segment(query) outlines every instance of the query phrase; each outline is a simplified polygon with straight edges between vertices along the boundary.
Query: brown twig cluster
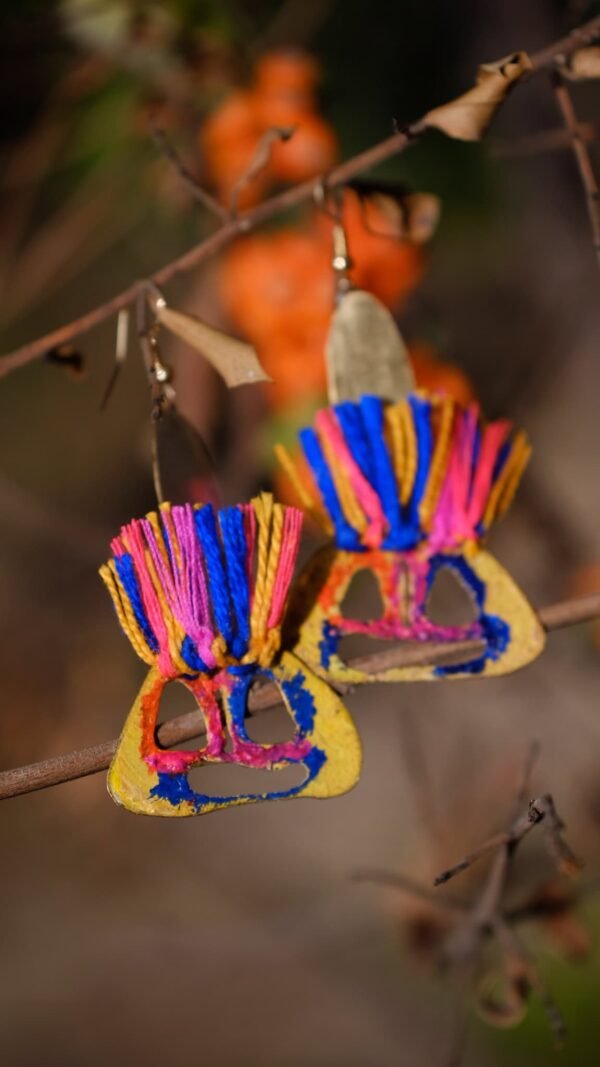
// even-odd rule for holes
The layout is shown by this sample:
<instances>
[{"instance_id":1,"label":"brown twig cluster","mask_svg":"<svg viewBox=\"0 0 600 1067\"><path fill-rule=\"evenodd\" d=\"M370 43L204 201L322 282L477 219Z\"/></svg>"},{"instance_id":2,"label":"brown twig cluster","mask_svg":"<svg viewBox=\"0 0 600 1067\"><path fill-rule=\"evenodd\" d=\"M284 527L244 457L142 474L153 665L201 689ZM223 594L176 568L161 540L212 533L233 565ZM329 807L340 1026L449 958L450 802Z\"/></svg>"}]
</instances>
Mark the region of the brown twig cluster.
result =
<instances>
[{"instance_id":1,"label":"brown twig cluster","mask_svg":"<svg viewBox=\"0 0 600 1067\"><path fill-rule=\"evenodd\" d=\"M346 185L353 178L403 151L429 128L424 116L403 130L398 130L389 137L335 167L327 174L300 183L264 201L251 210L228 217L213 234L152 274L148 280L159 286L165 285L176 276L193 269L236 237L255 228L265 221L314 198L324 184L329 188ZM49 350L64 344L95 327L135 302L139 291L139 282L134 282L123 291L91 311L5 355L0 361L0 377L45 356ZM600 16L596 16L567 35L528 57L528 77L542 70L553 69L578 50L600 36ZM197 184L159 134L160 146L180 172L187 184ZM196 194L211 211L222 219L223 211L204 190L200 196L196 187Z\"/></svg>"},{"instance_id":2,"label":"brown twig cluster","mask_svg":"<svg viewBox=\"0 0 600 1067\"><path fill-rule=\"evenodd\" d=\"M488 839L434 879L434 886L443 885L486 855L494 855L489 868L476 893L468 900L429 889L401 875L375 870L357 872L356 880L373 882L415 897L439 914L440 924L429 931L429 946L440 971L454 974L475 997L480 1012L490 1023L501 1026L514 1024L523 1016L531 993L537 994L545 1009L557 1043L561 1044L566 1036L563 1020L543 981L536 964L525 947L515 928L523 922L563 917L572 910L581 894L554 881L537 887L516 907L508 900L507 885L518 847L532 829L540 828L558 874L573 877L582 867L562 835L564 827L549 793L527 801L533 767L539 753L538 745L532 745L526 763L525 771L505 830ZM495 960L490 970L490 946Z\"/></svg>"}]
</instances>

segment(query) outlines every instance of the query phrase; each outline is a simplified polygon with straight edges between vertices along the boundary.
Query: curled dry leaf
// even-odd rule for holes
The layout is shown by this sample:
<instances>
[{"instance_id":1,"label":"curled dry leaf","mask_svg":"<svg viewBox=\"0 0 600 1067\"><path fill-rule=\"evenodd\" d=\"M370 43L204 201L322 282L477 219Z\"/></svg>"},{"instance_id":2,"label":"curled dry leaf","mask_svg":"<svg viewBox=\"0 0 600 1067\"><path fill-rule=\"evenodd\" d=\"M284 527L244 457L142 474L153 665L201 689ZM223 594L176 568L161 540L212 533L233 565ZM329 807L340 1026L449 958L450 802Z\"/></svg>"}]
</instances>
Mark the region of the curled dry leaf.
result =
<instances>
[{"instance_id":1,"label":"curled dry leaf","mask_svg":"<svg viewBox=\"0 0 600 1067\"><path fill-rule=\"evenodd\" d=\"M260 363L255 349L250 345L234 338L190 315L167 307L157 307L156 314L160 323L202 354L221 376L229 388L271 380Z\"/></svg>"},{"instance_id":2,"label":"curled dry leaf","mask_svg":"<svg viewBox=\"0 0 600 1067\"><path fill-rule=\"evenodd\" d=\"M519 1024L526 1015L532 986L530 969L520 957L510 953L505 956L502 967L495 971L487 972L481 984L477 1001L477 1009L486 1022L498 1028L511 1028Z\"/></svg>"},{"instance_id":3,"label":"curled dry leaf","mask_svg":"<svg viewBox=\"0 0 600 1067\"><path fill-rule=\"evenodd\" d=\"M532 69L530 60L526 52L519 52L492 63L483 65L479 67L475 86L466 93L442 106L435 108L427 113L423 121L425 126L439 129L450 137L466 141L479 141L491 122L499 105L503 102L510 90L521 77Z\"/></svg>"},{"instance_id":4,"label":"curled dry leaf","mask_svg":"<svg viewBox=\"0 0 600 1067\"><path fill-rule=\"evenodd\" d=\"M567 78L574 81L593 79L600 77L600 46L596 45L583 48L577 51L570 56L561 68L561 73Z\"/></svg>"},{"instance_id":5,"label":"curled dry leaf","mask_svg":"<svg viewBox=\"0 0 600 1067\"><path fill-rule=\"evenodd\" d=\"M350 187L357 193L363 207L365 224L369 231L387 237L405 240L417 244L423 244L430 240L437 228L441 213L441 201L437 196L428 193L408 191L405 186L358 181L350 183Z\"/></svg>"}]
</instances>

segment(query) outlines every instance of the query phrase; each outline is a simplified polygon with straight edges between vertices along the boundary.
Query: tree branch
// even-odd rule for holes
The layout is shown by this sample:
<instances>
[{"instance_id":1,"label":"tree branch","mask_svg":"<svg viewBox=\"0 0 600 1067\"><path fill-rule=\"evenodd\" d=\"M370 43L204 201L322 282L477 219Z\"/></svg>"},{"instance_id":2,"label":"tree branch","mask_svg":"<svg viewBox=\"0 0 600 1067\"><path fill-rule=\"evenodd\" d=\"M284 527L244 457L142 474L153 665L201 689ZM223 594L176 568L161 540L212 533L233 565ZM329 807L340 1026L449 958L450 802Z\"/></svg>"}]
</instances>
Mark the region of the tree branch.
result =
<instances>
[{"instance_id":1,"label":"tree branch","mask_svg":"<svg viewBox=\"0 0 600 1067\"><path fill-rule=\"evenodd\" d=\"M577 118L570 93L559 71L555 71L553 75L553 82L555 97L570 139L585 195L588 214L592 231L593 244L597 259L600 267L600 192L589 153Z\"/></svg>"},{"instance_id":2,"label":"tree branch","mask_svg":"<svg viewBox=\"0 0 600 1067\"><path fill-rule=\"evenodd\" d=\"M118 740L108 742L0 773L0 800L31 792L90 775L107 769L117 747ZM349 661L351 666L373 674L390 667L443 663L457 654L475 655L483 649L480 641L425 644L421 648L406 650L399 645L382 652ZM540 621L548 632L600 617L600 593L541 608L539 614ZM157 735L159 743L166 748L204 735L204 721L201 711L197 710L178 717L160 726ZM279 692L273 684L268 684L250 695L249 711L255 714L276 706L280 703Z\"/></svg>"},{"instance_id":3,"label":"tree branch","mask_svg":"<svg viewBox=\"0 0 600 1067\"><path fill-rule=\"evenodd\" d=\"M224 223L229 220L229 213L210 193L201 186L184 164L162 128L152 125L150 131L153 140L158 150L170 164L195 199Z\"/></svg>"},{"instance_id":4,"label":"tree branch","mask_svg":"<svg viewBox=\"0 0 600 1067\"><path fill-rule=\"evenodd\" d=\"M150 275L149 280L160 286L165 285L177 275L189 271L237 236L253 229L263 222L313 198L317 189L326 181L328 188L343 185L356 176L405 150L427 127L425 121L421 119L334 168L327 174L308 180L264 201L256 207L223 224L214 234ZM17 348L0 359L0 377L43 357L48 350L70 341L75 337L90 330L135 301L140 283L135 282L125 290L91 311L29 343ZM580 47L600 36L600 15L530 57L531 67L530 75L553 66L556 61L570 55Z\"/></svg>"}]
</instances>

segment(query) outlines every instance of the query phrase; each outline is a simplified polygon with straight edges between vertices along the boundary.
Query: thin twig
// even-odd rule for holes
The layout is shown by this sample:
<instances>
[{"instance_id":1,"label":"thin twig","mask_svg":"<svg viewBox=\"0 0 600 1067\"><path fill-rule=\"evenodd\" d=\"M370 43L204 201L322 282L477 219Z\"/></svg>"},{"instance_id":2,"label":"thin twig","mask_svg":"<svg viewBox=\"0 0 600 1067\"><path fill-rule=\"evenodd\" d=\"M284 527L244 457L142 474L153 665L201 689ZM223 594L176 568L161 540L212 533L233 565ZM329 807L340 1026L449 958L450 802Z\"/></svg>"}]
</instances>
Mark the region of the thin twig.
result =
<instances>
[{"instance_id":1,"label":"thin twig","mask_svg":"<svg viewBox=\"0 0 600 1067\"><path fill-rule=\"evenodd\" d=\"M562 76L559 71L554 71L553 76L553 84L556 101L562 116L571 141L573 151L579 171L585 195L588 214L592 232L593 244L597 259L600 267L600 192L589 153L580 129L570 92Z\"/></svg>"},{"instance_id":2,"label":"thin twig","mask_svg":"<svg viewBox=\"0 0 600 1067\"><path fill-rule=\"evenodd\" d=\"M243 191L269 164L274 146L277 142L286 143L293 135L294 127L281 127L275 126L267 129L260 138L248 166L233 185L230 198L230 215L235 217L238 213L238 206L240 197Z\"/></svg>"},{"instance_id":3,"label":"thin twig","mask_svg":"<svg viewBox=\"0 0 600 1067\"><path fill-rule=\"evenodd\" d=\"M528 811L519 818L513 825L510 830L494 835L466 855L459 861L436 876L433 885L438 886L444 884L468 868L479 859L490 852L503 847L513 846L522 840L531 829L545 817L545 813L541 809L541 801L533 801L530 805Z\"/></svg>"},{"instance_id":4,"label":"thin twig","mask_svg":"<svg viewBox=\"0 0 600 1067\"><path fill-rule=\"evenodd\" d=\"M179 274L191 270L238 235L252 230L263 222L312 199L325 180L328 188L343 185L356 176L405 150L428 127L422 119L403 130L399 130L389 137L332 169L327 175L308 180L264 201L256 207L225 223L213 234L152 274L149 279L162 287ZM12 351L0 359L0 377L43 357L49 349L65 343L98 325L135 301L139 284L135 282L122 292L84 315ZM566 57L600 35L600 16L596 16L583 26L531 56L531 75L554 65L558 57Z\"/></svg>"},{"instance_id":5,"label":"thin twig","mask_svg":"<svg viewBox=\"0 0 600 1067\"><path fill-rule=\"evenodd\" d=\"M108 742L0 773L0 800L56 785L99 772L107 768L116 750L117 740ZM401 645L371 656L349 661L351 666L372 673L391 667L441 663L457 652L471 656L482 650L481 642L433 643L416 649L404 650ZM546 630L555 630L600 617L600 593L541 608L539 617ZM171 720L160 727L157 736L160 744L166 748L204 735L204 720L201 712L196 710ZM252 714L277 706L281 700L279 690L270 683L250 695L249 709Z\"/></svg>"},{"instance_id":6,"label":"thin twig","mask_svg":"<svg viewBox=\"0 0 600 1067\"><path fill-rule=\"evenodd\" d=\"M572 138L568 130L560 127L553 129L540 131L512 139L494 140L489 143L490 154L494 157L511 159L535 156L550 152L572 148ZM600 136L600 124L593 122L579 123L579 136L586 143L592 143L598 140Z\"/></svg>"},{"instance_id":7,"label":"thin twig","mask_svg":"<svg viewBox=\"0 0 600 1067\"><path fill-rule=\"evenodd\" d=\"M159 127L151 126L150 130L152 138L158 150L170 164L196 200L223 222L227 222L229 218L228 212L196 179L181 160L176 150L169 140L164 130Z\"/></svg>"},{"instance_id":8,"label":"thin twig","mask_svg":"<svg viewBox=\"0 0 600 1067\"><path fill-rule=\"evenodd\" d=\"M407 894L435 905L437 907L463 915L468 909L468 904L456 897L437 893L433 890L423 886L409 877L399 873L370 868L356 871L352 876L352 880L359 883L364 882L387 887Z\"/></svg>"}]
</instances>

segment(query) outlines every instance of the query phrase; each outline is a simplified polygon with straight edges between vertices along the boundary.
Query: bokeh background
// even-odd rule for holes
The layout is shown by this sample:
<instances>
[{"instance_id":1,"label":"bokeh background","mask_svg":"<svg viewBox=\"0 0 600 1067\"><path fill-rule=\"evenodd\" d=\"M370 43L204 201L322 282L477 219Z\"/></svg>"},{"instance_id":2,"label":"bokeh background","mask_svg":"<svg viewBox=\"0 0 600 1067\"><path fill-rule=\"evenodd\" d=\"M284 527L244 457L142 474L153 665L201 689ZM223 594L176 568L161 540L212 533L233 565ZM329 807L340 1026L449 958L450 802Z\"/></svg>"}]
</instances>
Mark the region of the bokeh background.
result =
<instances>
[{"instance_id":1,"label":"bokeh background","mask_svg":"<svg viewBox=\"0 0 600 1067\"><path fill-rule=\"evenodd\" d=\"M505 823L530 740L542 742L534 792L551 791L591 883L600 865L600 753L598 631L585 625L550 636L544 656L516 677L451 685L370 687L347 698L364 740L365 763L360 785L346 798L230 809L203 820L134 819L109 802L103 774L3 803L0 814L1 906L0 1052L6 1067L210 1063L264 1067L392 1067L452 1063L458 1019L468 1012L467 1067L551 1063L553 1039L535 997L525 1021L512 1031L485 1026L457 987L435 975L414 946L420 908L410 897L352 881L356 869L374 866L430 882L434 874ZM83 312L188 248L216 226L154 147L147 125L154 114L194 173L211 180L200 129L237 87L248 83L260 54L289 45L310 51L322 73L315 108L339 139L339 156L348 157L470 85L479 62L548 44L599 6L548 0L456 1L231 0L19 2L1 5L0 244L3 352ZM488 415L506 414L528 427L534 457L510 516L493 535L492 546L537 606L599 587L598 399L600 386L600 280L578 175L568 149L538 150L531 135L561 126L549 81L543 74L514 92L483 145L465 145L432 133L377 173L441 198L442 218L397 309L406 339L464 374ZM115 321L77 340L84 370L77 377L55 362L36 362L2 380L0 390L1 763L7 768L117 736L144 673L119 632L97 571L120 524L154 506L148 451L149 397L135 341L106 411L99 407L114 361ZM226 499L238 499L275 480L268 458L274 420L294 417L294 382L276 412L267 393L247 388L228 394L199 356L165 339L164 354L174 366L181 405L212 451ZM524 931L570 1030L562 1064L597 1065L600 961L593 937L600 929L600 903L591 891L577 912L591 949L568 961L543 929ZM234 330L223 295L223 260L212 259L167 287L170 302ZM547 875L547 862L534 834L524 846L511 890L516 897ZM573 89L578 113L591 129L600 119L600 94L594 82ZM275 221L262 235L308 224L301 212ZM265 739L283 727L275 710L253 727ZM486 864L455 890L476 889ZM298 405L305 402L302 370L297 371Z\"/></svg>"}]
</instances>

